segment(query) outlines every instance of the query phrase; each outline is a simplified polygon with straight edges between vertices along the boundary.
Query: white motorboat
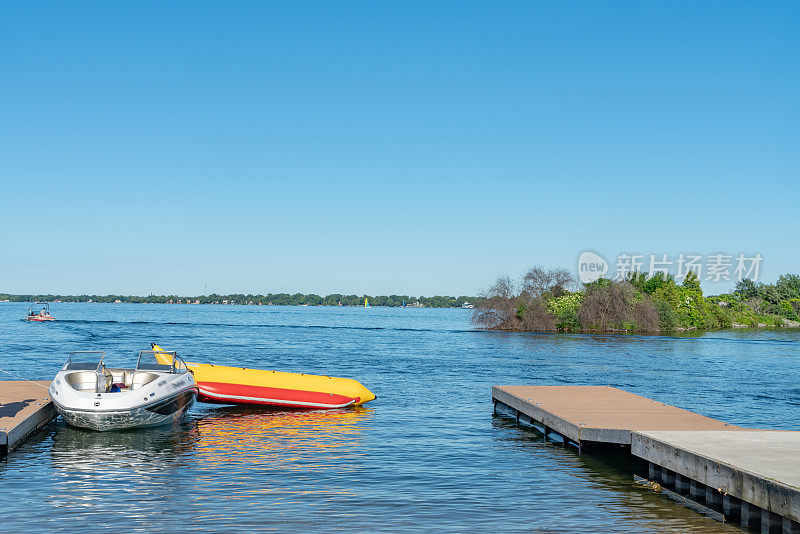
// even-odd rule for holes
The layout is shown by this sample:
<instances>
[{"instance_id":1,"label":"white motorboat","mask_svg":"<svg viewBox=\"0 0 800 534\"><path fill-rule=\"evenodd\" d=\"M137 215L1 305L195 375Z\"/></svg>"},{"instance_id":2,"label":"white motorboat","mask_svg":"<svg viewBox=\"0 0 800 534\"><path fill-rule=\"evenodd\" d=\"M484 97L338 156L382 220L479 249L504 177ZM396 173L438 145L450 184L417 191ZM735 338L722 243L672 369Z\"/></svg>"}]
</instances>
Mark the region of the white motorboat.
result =
<instances>
[{"instance_id":1,"label":"white motorboat","mask_svg":"<svg viewBox=\"0 0 800 534\"><path fill-rule=\"evenodd\" d=\"M105 353L96 351L72 352L63 368L57 374L49 388L50 396L57 410L69 425L102 431L155 426L172 422L181 418L195 402L198 390L195 381L182 359L173 352L167 353L172 356L170 365L159 364L155 357L155 351L140 351L135 368L129 369L107 367L104 361Z\"/></svg>"}]
</instances>

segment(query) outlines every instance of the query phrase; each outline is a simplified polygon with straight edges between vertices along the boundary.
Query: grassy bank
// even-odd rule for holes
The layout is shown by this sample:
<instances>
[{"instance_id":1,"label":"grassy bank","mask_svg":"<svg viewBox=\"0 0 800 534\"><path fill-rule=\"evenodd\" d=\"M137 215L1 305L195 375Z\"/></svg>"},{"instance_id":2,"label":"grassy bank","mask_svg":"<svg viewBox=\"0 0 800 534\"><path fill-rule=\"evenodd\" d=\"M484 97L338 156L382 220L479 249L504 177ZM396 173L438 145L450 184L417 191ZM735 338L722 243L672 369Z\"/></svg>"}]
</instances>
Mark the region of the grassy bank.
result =
<instances>
[{"instance_id":1,"label":"grassy bank","mask_svg":"<svg viewBox=\"0 0 800 534\"><path fill-rule=\"evenodd\" d=\"M750 280L740 281L732 293L708 297L704 296L697 277L691 271L680 284L671 276L660 273L649 277L647 273L633 273L621 282L603 279L575 288L576 284L567 270L534 267L517 283L505 277L499 279L477 304L472 322L481 328L518 331L568 332L670 332L695 329L715 329L737 327L796 326L800 312L800 275L782 275L775 284L757 284Z\"/></svg>"}]
</instances>

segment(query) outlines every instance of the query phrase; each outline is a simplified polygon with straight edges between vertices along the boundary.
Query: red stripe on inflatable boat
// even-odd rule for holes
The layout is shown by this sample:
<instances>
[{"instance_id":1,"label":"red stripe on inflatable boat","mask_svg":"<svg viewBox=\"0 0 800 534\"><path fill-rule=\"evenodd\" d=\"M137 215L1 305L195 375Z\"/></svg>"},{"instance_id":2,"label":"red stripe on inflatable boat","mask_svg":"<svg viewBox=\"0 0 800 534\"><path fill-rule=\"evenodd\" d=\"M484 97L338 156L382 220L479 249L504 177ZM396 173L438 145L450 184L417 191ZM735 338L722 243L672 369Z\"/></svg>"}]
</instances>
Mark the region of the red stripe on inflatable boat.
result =
<instances>
[{"instance_id":1,"label":"red stripe on inflatable boat","mask_svg":"<svg viewBox=\"0 0 800 534\"><path fill-rule=\"evenodd\" d=\"M298 407L343 407L354 403L357 399L341 395L321 392L288 389L238 384L211 382L198 382L199 392L198 399L204 402L234 404L256 404Z\"/></svg>"}]
</instances>

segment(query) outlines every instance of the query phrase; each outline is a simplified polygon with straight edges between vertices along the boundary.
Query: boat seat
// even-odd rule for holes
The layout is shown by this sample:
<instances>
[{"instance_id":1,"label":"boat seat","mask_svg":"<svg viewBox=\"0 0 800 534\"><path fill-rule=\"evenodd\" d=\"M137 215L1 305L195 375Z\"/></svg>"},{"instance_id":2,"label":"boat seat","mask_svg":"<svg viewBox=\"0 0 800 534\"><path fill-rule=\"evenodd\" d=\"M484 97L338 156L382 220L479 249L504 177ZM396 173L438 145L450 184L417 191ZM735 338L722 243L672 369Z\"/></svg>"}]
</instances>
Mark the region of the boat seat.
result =
<instances>
[{"instance_id":1,"label":"boat seat","mask_svg":"<svg viewBox=\"0 0 800 534\"><path fill-rule=\"evenodd\" d=\"M130 389L134 390L138 389L147 384L157 379L158 375L154 373L146 372L134 372L131 382Z\"/></svg>"},{"instance_id":2,"label":"boat seat","mask_svg":"<svg viewBox=\"0 0 800 534\"><path fill-rule=\"evenodd\" d=\"M80 371L67 374L65 377L66 382L75 390L85 392L93 392L97 391L98 381L97 373L93 371Z\"/></svg>"}]
</instances>

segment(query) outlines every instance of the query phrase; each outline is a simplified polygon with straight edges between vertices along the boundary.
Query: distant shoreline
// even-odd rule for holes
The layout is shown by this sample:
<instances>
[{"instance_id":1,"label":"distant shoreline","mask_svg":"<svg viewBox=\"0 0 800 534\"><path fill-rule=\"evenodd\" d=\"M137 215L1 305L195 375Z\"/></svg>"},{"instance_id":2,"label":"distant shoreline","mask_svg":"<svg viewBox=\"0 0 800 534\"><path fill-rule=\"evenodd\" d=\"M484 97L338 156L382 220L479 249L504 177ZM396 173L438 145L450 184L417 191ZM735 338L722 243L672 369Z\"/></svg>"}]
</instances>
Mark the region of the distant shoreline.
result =
<instances>
[{"instance_id":1,"label":"distant shoreline","mask_svg":"<svg viewBox=\"0 0 800 534\"><path fill-rule=\"evenodd\" d=\"M37 302L64 303L130 303L134 304L151 303L155 304L230 305L303 306L364 307L365 300L369 302L370 307L401 307L456 308L469 307L481 299L477 297L460 296L456 297L447 296L415 297L404 295L379 295L375 296L331 294L323 297L315 294L269 294L265 295L239 294L224 295L214 294L190 297L171 295L151 295L146 297L125 295L55 295L51 294L33 295L0 293L0 302L32 303Z\"/></svg>"}]
</instances>

